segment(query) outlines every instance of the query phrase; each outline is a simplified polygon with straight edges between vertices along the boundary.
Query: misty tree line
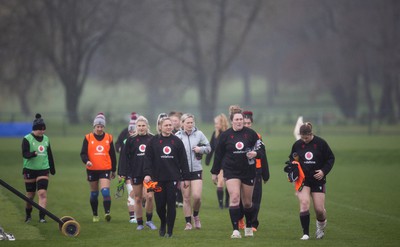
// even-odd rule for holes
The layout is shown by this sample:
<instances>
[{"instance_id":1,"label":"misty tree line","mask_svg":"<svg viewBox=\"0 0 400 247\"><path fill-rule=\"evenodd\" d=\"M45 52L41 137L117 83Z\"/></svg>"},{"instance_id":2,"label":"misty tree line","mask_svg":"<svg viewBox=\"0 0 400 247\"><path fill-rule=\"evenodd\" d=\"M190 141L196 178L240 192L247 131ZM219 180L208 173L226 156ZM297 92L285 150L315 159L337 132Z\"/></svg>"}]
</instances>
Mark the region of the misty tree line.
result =
<instances>
[{"instance_id":1,"label":"misty tree line","mask_svg":"<svg viewBox=\"0 0 400 247\"><path fill-rule=\"evenodd\" d=\"M197 88L201 118L205 121L212 121L217 105L221 82L224 77L238 77L243 79L244 106L251 107L252 99L250 93L251 75L266 79L265 106L272 106L283 88L292 85L312 84L312 92L301 92L303 97L312 97L322 91L328 91L346 119L357 119L361 101L366 102L368 119L380 119L387 122L398 122L400 115L400 86L399 82L400 58L400 1L392 0L169 0L0 0L0 86L7 95L18 97L23 114L32 115L28 97L30 90L44 82L50 76L57 76L65 91L65 104L70 123L79 123L78 107L87 78L98 78L98 83L116 84L128 80L141 81L145 86L150 112L166 98L177 98L190 87Z\"/></svg>"}]
</instances>

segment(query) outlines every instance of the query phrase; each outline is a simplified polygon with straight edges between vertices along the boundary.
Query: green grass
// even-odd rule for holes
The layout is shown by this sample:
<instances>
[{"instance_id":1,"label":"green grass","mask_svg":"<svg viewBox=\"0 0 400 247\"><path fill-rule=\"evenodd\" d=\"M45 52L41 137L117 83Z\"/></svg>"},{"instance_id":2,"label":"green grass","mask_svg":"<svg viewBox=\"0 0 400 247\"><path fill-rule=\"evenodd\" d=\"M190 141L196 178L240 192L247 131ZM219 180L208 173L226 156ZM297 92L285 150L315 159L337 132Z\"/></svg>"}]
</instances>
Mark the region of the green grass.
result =
<instances>
[{"instance_id":1,"label":"green grass","mask_svg":"<svg viewBox=\"0 0 400 247\"><path fill-rule=\"evenodd\" d=\"M298 216L298 204L292 184L288 183L282 169L294 138L289 135L263 135L267 144L271 175L271 180L263 186L263 200L259 218L261 222L259 230L252 239L230 239L231 229L228 211L218 209L215 188L211 181L209 171L210 167L205 166L204 179L203 202L200 214L203 228L189 232L183 231L184 221L182 209L178 209L173 239L163 239L158 237L158 231L148 230L137 232L134 225L129 224L125 199L112 200L112 220L109 224L103 221L97 224L91 223L91 212L89 202L89 187L85 177L85 169L80 160L79 153L83 137L74 137L66 138L50 136L56 163L57 175L50 178L47 209L59 217L66 215L74 217L81 224L81 233L77 238L64 237L58 229L58 224L49 218L47 224L38 224L37 209L33 214L33 221L29 224L24 224L24 202L6 189L0 186L0 223L6 231L15 234L17 241L5 243L10 246L126 246L130 245L145 246L295 246L399 246L400 242L400 201L397 190L398 186L400 151L399 136L389 135L368 136L358 134L354 135L322 135L329 143L337 158L335 166L328 177L326 206L328 214L328 225L326 237L321 242L314 239L304 242L300 241L301 231ZM21 171L22 161L20 148L21 140L3 138L0 144L0 177L18 190L24 192L24 187ZM311 222L311 232L315 231L315 217L312 213ZM113 180L112 191L114 195L117 181ZM154 221L159 225L158 215L154 212Z\"/></svg>"}]
</instances>

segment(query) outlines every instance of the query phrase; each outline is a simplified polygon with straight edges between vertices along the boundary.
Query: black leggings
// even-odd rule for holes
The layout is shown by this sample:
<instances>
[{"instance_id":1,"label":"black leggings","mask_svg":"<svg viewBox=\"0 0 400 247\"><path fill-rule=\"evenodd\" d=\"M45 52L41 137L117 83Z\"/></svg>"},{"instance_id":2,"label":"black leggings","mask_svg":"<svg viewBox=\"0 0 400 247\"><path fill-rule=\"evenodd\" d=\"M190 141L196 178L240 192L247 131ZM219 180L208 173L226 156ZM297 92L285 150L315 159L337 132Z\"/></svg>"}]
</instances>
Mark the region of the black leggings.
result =
<instances>
[{"instance_id":1,"label":"black leggings","mask_svg":"<svg viewBox=\"0 0 400 247\"><path fill-rule=\"evenodd\" d=\"M161 222L161 226L160 229L165 229L167 225L167 233L172 235L175 221L176 217L176 209L175 205L176 199L176 191L177 181L163 181L157 183L162 189L162 191L154 193L155 202L156 206L156 210Z\"/></svg>"},{"instance_id":2,"label":"black leggings","mask_svg":"<svg viewBox=\"0 0 400 247\"><path fill-rule=\"evenodd\" d=\"M260 206L262 198L262 188L263 182L261 172L259 172L257 171L255 179L253 194L252 198L253 206L253 212L252 227L253 227L257 228L259 224L258 218L258 214L260 209Z\"/></svg>"}]
</instances>

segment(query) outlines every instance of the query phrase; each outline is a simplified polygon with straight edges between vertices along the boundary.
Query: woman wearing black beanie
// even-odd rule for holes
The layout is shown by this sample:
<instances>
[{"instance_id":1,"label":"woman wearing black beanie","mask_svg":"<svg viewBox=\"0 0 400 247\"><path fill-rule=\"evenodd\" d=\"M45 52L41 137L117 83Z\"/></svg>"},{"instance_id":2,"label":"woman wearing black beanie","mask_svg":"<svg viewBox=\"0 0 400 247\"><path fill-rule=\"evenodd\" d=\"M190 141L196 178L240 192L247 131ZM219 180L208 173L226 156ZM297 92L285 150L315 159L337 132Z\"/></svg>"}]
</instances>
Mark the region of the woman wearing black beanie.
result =
<instances>
[{"instance_id":1,"label":"woman wearing black beanie","mask_svg":"<svg viewBox=\"0 0 400 247\"><path fill-rule=\"evenodd\" d=\"M26 190L26 195L29 199L33 200L37 192L39 199L38 204L45 209L47 205L47 193L49 174L56 175L55 167L49 139L44 133L46 129L46 126L42 118L41 114L37 113L33 122L32 128L32 132L24 137L22 143L23 169L23 173ZM25 222L30 222L31 219L32 205L27 202L26 207L26 217ZM39 223L46 223L45 215L41 210L39 213Z\"/></svg>"}]
</instances>

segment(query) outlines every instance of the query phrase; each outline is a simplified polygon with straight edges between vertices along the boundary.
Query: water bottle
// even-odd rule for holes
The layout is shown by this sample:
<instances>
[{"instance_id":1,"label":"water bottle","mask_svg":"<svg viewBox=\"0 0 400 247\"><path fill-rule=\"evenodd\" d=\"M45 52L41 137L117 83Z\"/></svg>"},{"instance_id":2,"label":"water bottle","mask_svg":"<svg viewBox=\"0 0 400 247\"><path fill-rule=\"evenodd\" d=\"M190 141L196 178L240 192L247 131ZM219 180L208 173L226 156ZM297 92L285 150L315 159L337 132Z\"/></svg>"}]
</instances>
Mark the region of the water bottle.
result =
<instances>
[{"instance_id":1,"label":"water bottle","mask_svg":"<svg viewBox=\"0 0 400 247\"><path fill-rule=\"evenodd\" d=\"M250 165L254 165L255 163L255 159L253 158L247 158L248 160L248 164ZM247 149L247 152L253 151L251 149Z\"/></svg>"}]
</instances>

